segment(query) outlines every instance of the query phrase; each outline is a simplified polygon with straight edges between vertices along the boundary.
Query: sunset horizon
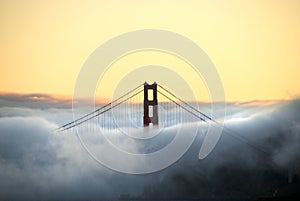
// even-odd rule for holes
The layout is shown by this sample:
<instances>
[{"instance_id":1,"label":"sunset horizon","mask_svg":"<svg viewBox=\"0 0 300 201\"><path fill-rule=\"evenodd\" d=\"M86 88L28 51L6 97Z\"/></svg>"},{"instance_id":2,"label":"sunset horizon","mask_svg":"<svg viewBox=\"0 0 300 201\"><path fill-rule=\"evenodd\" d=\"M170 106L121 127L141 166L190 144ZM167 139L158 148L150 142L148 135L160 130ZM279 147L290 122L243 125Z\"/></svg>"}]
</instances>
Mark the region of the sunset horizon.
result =
<instances>
[{"instance_id":1,"label":"sunset horizon","mask_svg":"<svg viewBox=\"0 0 300 201\"><path fill-rule=\"evenodd\" d=\"M194 1L188 4L178 1L159 3L150 3L146 1L136 1L129 6L122 2L115 1L108 3L99 1L87 3L83 8L80 3L55 2L25 3L2 2L0 26L2 30L1 37L0 59L1 71L0 91L11 93L42 93L72 97L75 83L80 70L90 55L95 49L114 37L124 33L140 29L150 29L154 28L176 32L193 41L205 52L214 64L223 83L227 101L274 100L291 100L299 97L300 93L298 76L300 63L298 55L300 44L299 33L300 4L295 1L280 2L274 3L266 1L262 2L231 1L219 3ZM188 65L184 60L165 53L154 51L143 51L127 55L121 58L117 58L110 68L111 72L104 81L109 80L119 81L118 74L125 76L126 71L136 69L142 65L157 64L163 65L180 75L189 76L193 75L187 70L183 70ZM114 88L104 83L104 93L101 98L110 98ZM196 85L202 81L191 81L190 86L195 90L199 90ZM167 4L171 8L166 17L164 8ZM110 24L115 26L110 29L101 29ZM131 13L139 14L139 18L134 18ZM105 18L111 19L109 24ZM151 14L155 9L155 15ZM124 72L118 72L124 68ZM205 102L209 99L204 97ZM122 15L122 20L118 17Z\"/></svg>"}]
</instances>

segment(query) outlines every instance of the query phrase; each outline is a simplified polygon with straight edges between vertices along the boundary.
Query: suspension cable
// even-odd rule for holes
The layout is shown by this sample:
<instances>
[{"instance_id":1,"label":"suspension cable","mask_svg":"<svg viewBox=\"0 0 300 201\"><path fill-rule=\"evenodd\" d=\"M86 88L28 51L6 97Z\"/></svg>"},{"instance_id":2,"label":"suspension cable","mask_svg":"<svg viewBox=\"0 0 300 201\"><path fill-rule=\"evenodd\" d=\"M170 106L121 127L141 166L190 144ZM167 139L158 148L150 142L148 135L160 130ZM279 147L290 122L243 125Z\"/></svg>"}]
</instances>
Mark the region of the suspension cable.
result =
<instances>
[{"instance_id":1,"label":"suspension cable","mask_svg":"<svg viewBox=\"0 0 300 201\"><path fill-rule=\"evenodd\" d=\"M194 110L195 111L199 113L205 117L210 120L212 120L212 118L198 110L186 102L179 98L174 94L170 91L161 85L159 84L157 85L160 87L175 98L186 105L187 106Z\"/></svg>"},{"instance_id":2,"label":"suspension cable","mask_svg":"<svg viewBox=\"0 0 300 201\"><path fill-rule=\"evenodd\" d=\"M272 155L261 147L253 143L248 139L232 129L229 128L222 125L214 119L210 118L208 120L216 124L210 124L208 121L194 113L184 107L180 104L173 100L169 97L163 93L158 90L159 93L171 101L175 104L182 108L192 115L199 119L216 128L219 127L223 128L224 133L236 139L245 143L249 146L263 153L268 156L270 156ZM158 85L162 88L168 93L181 102L188 106L192 109L206 117L208 116L206 115L201 112L197 110L189 104L184 101L180 99L175 95L164 88L160 85Z\"/></svg>"},{"instance_id":3,"label":"suspension cable","mask_svg":"<svg viewBox=\"0 0 300 201\"><path fill-rule=\"evenodd\" d=\"M125 94L113 101L91 112L75 120L57 128L53 131L57 132L66 130L70 128L74 127L73 124L78 125L84 122L79 121L83 119L84 119L89 116L95 114L97 112L98 112L120 100L128 95L133 92L140 88L143 84L140 85L129 91ZM135 93L135 95L136 95L142 91L141 89L138 93ZM91 119L95 117L96 116L92 116L92 118L87 118L90 119ZM106 109L105 112L111 109L112 107L110 109ZM76 123L76 122L80 122L81 123ZM128 99L129 98L125 99L128 100ZM124 100L123 102L125 102ZM103 114L102 112L101 114Z\"/></svg>"}]
</instances>

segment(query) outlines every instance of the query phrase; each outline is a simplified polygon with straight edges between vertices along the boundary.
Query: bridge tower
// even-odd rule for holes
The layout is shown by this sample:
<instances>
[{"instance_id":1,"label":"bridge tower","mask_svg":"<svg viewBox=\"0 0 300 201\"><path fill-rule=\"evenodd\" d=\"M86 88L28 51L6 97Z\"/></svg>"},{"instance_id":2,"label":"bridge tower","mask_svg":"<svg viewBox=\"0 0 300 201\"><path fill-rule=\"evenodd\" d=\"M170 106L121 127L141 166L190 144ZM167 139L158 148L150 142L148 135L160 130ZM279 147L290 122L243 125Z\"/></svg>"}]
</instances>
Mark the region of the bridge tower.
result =
<instances>
[{"instance_id":1,"label":"bridge tower","mask_svg":"<svg viewBox=\"0 0 300 201\"><path fill-rule=\"evenodd\" d=\"M151 122L154 125L158 125L158 110L157 91L157 86L156 82L155 82L151 85L146 82L144 84L144 114L143 119L144 127L148 127ZM153 116L148 116L151 115L152 115ZM151 114L150 113L151 110Z\"/></svg>"}]
</instances>

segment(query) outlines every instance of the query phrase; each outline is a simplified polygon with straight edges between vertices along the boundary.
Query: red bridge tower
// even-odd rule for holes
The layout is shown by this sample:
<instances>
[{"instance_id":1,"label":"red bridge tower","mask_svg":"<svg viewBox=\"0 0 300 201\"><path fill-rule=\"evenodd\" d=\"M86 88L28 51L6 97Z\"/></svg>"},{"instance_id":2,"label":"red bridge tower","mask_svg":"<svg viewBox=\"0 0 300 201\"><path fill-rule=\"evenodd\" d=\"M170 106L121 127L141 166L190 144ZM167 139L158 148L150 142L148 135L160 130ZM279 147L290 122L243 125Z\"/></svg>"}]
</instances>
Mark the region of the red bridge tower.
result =
<instances>
[{"instance_id":1,"label":"red bridge tower","mask_svg":"<svg viewBox=\"0 0 300 201\"><path fill-rule=\"evenodd\" d=\"M144 127L148 127L151 122L154 125L158 125L158 110L157 91L157 85L155 81L152 85L149 85L146 81L144 84L144 118L143 116ZM149 116L150 115L152 116Z\"/></svg>"}]
</instances>

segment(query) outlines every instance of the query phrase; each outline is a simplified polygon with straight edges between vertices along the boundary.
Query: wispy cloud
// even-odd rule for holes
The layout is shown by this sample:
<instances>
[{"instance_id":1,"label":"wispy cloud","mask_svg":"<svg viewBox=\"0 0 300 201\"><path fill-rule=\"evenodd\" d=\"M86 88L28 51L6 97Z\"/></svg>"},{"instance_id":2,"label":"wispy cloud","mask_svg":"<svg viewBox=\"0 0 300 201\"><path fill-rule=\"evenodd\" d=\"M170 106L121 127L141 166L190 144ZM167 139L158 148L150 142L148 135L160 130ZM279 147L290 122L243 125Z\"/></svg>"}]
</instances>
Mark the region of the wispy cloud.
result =
<instances>
[{"instance_id":1,"label":"wispy cloud","mask_svg":"<svg viewBox=\"0 0 300 201\"><path fill-rule=\"evenodd\" d=\"M72 103L72 99L68 97L51 95L47 94L40 94L36 93L30 94L26 94L6 93L0 93L0 107L6 106L19 107L40 108L47 108L51 107L56 108L67 108L71 107Z\"/></svg>"}]
</instances>

